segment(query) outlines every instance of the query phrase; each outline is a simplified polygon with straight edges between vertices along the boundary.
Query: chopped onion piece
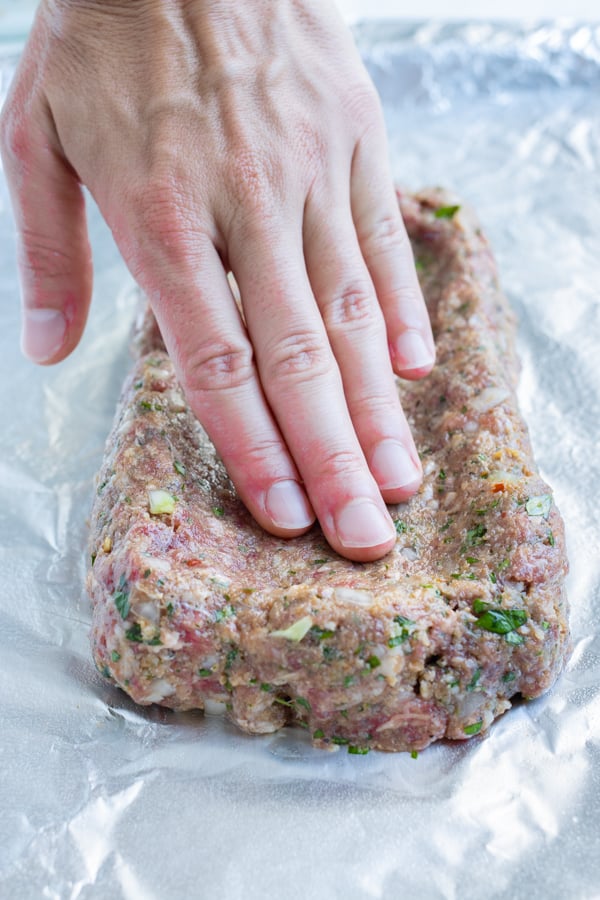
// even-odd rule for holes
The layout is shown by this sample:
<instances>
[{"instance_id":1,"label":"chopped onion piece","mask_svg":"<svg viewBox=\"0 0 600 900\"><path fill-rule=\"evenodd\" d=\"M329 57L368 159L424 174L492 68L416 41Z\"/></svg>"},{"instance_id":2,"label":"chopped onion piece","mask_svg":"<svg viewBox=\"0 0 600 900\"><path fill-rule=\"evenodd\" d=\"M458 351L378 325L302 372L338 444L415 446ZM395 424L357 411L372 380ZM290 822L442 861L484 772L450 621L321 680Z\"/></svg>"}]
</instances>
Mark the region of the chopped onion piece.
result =
<instances>
[{"instance_id":1,"label":"chopped onion piece","mask_svg":"<svg viewBox=\"0 0 600 900\"><path fill-rule=\"evenodd\" d=\"M175 508L175 499L169 492L162 490L153 490L148 493L149 499L149 510L152 515L172 514Z\"/></svg>"},{"instance_id":2,"label":"chopped onion piece","mask_svg":"<svg viewBox=\"0 0 600 900\"><path fill-rule=\"evenodd\" d=\"M270 633L270 637L279 637L296 642L301 641L313 625L313 619L309 616L305 616L287 628L282 630L277 630Z\"/></svg>"}]
</instances>

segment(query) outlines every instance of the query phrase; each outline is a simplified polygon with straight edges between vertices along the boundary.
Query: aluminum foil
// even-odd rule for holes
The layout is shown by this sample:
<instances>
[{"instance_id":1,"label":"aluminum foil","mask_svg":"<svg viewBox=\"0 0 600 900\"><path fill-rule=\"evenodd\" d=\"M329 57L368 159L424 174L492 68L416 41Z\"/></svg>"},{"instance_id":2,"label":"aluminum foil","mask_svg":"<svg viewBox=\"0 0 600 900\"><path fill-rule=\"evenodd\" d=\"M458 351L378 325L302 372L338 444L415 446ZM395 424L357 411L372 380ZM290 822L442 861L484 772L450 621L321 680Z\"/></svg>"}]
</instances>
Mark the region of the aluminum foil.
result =
<instances>
[{"instance_id":1,"label":"aluminum foil","mask_svg":"<svg viewBox=\"0 0 600 900\"><path fill-rule=\"evenodd\" d=\"M92 665L88 641L90 609L83 590L86 525L93 484L128 359L126 346L132 313L131 282L98 212L89 204L97 280L92 315L83 343L70 359L54 369L36 369L21 358L13 229L5 184L0 183L0 388L4 413L0 434L0 897L167 899L173 897L294 898L591 898L600 896L600 452L600 263L600 29L582 25L405 24L360 25L355 34L382 97L390 133L394 174L407 186L449 185L476 207L496 249L502 281L520 317L521 399L543 474L552 485L568 526L574 654L555 690L540 700L518 705L495 724L488 739L434 746L418 756L329 754L309 748L303 731L290 729L267 737L246 737L218 718L140 708L106 682ZM14 51L0 56L2 95L15 66Z\"/></svg>"}]
</instances>

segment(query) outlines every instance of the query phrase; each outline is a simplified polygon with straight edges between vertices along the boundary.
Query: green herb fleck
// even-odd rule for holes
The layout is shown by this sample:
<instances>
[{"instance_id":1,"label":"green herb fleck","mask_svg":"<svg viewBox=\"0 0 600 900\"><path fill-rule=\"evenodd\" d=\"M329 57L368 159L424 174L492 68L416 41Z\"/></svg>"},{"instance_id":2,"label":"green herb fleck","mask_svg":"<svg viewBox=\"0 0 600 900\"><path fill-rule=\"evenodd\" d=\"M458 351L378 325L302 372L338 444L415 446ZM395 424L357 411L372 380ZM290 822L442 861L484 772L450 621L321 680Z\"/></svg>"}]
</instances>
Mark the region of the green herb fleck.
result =
<instances>
[{"instance_id":1,"label":"green herb fleck","mask_svg":"<svg viewBox=\"0 0 600 900\"><path fill-rule=\"evenodd\" d=\"M261 683L260 686L260 690L264 692L271 692L272 688L271 684L269 683Z\"/></svg>"},{"instance_id":2,"label":"green herb fleck","mask_svg":"<svg viewBox=\"0 0 600 900\"><path fill-rule=\"evenodd\" d=\"M111 658L113 662L118 662L121 658L121 656L119 652L115 650L114 649L111 653Z\"/></svg>"},{"instance_id":3,"label":"green herb fleck","mask_svg":"<svg viewBox=\"0 0 600 900\"><path fill-rule=\"evenodd\" d=\"M488 603L484 601L484 600L480 598L476 598L473 602L472 606L474 612L478 615L487 611L488 607Z\"/></svg>"},{"instance_id":4,"label":"green herb fleck","mask_svg":"<svg viewBox=\"0 0 600 900\"><path fill-rule=\"evenodd\" d=\"M400 629L398 633L392 635L388 641L388 646L392 648L405 642L410 636L416 623L414 621L399 615L393 619L396 626Z\"/></svg>"},{"instance_id":5,"label":"green herb fleck","mask_svg":"<svg viewBox=\"0 0 600 900\"><path fill-rule=\"evenodd\" d=\"M466 562L471 565L476 564L479 562L479 559L472 557L466 557Z\"/></svg>"},{"instance_id":6,"label":"green herb fleck","mask_svg":"<svg viewBox=\"0 0 600 900\"><path fill-rule=\"evenodd\" d=\"M218 518L223 518L225 514L225 511L223 507L219 506L213 506L212 509L213 515Z\"/></svg>"},{"instance_id":7,"label":"green herb fleck","mask_svg":"<svg viewBox=\"0 0 600 900\"><path fill-rule=\"evenodd\" d=\"M143 574L143 578L146 579L151 575L151 569L147 568L144 572Z\"/></svg>"},{"instance_id":8,"label":"green herb fleck","mask_svg":"<svg viewBox=\"0 0 600 900\"><path fill-rule=\"evenodd\" d=\"M320 641L326 640L331 638L335 636L335 631L331 630L323 629L317 626L312 626L310 629L310 634L312 635Z\"/></svg>"},{"instance_id":9,"label":"green herb fleck","mask_svg":"<svg viewBox=\"0 0 600 900\"><path fill-rule=\"evenodd\" d=\"M550 530L547 537L548 543L550 546L554 547L555 545L555 538L552 531Z\"/></svg>"},{"instance_id":10,"label":"green herb fleck","mask_svg":"<svg viewBox=\"0 0 600 900\"><path fill-rule=\"evenodd\" d=\"M440 471L438 475L439 480L444 481L445 481L447 477L446 473L444 469L440 469Z\"/></svg>"},{"instance_id":11,"label":"green herb fleck","mask_svg":"<svg viewBox=\"0 0 600 900\"><path fill-rule=\"evenodd\" d=\"M326 558L317 558L312 561L313 565L318 566L324 565L330 561Z\"/></svg>"},{"instance_id":12,"label":"green herb fleck","mask_svg":"<svg viewBox=\"0 0 600 900\"><path fill-rule=\"evenodd\" d=\"M506 683L512 682L512 681L516 680L516 673L515 673L511 671L507 671L502 677L502 681Z\"/></svg>"},{"instance_id":13,"label":"green herb fleck","mask_svg":"<svg viewBox=\"0 0 600 900\"><path fill-rule=\"evenodd\" d=\"M143 638L140 624L136 622L125 632L125 637L130 641L139 643L143 642Z\"/></svg>"},{"instance_id":14,"label":"green herb fleck","mask_svg":"<svg viewBox=\"0 0 600 900\"><path fill-rule=\"evenodd\" d=\"M93 566L97 557L97 555L96 553L92 553L91 556L91 566Z\"/></svg>"},{"instance_id":15,"label":"green herb fleck","mask_svg":"<svg viewBox=\"0 0 600 900\"><path fill-rule=\"evenodd\" d=\"M184 465L178 460L174 460L173 465L175 471L182 476L186 476L186 469Z\"/></svg>"},{"instance_id":16,"label":"green herb fleck","mask_svg":"<svg viewBox=\"0 0 600 900\"><path fill-rule=\"evenodd\" d=\"M544 621L541 622L541 626L544 631L546 631L550 629L550 624L549 622L544 620Z\"/></svg>"},{"instance_id":17,"label":"green herb fleck","mask_svg":"<svg viewBox=\"0 0 600 900\"><path fill-rule=\"evenodd\" d=\"M411 758L413 759L417 759L419 755L418 751L414 750L412 750L410 754Z\"/></svg>"},{"instance_id":18,"label":"green herb fleck","mask_svg":"<svg viewBox=\"0 0 600 900\"><path fill-rule=\"evenodd\" d=\"M375 669L381 665L380 659L376 655L372 655L365 661L371 670Z\"/></svg>"},{"instance_id":19,"label":"green herb fleck","mask_svg":"<svg viewBox=\"0 0 600 900\"><path fill-rule=\"evenodd\" d=\"M348 687L352 685L354 682L354 676L350 675L349 675L344 678L344 687Z\"/></svg>"},{"instance_id":20,"label":"green herb fleck","mask_svg":"<svg viewBox=\"0 0 600 900\"><path fill-rule=\"evenodd\" d=\"M313 739L315 740L319 740L324 738L324 732L322 729L318 729L314 731L313 735Z\"/></svg>"},{"instance_id":21,"label":"green herb fleck","mask_svg":"<svg viewBox=\"0 0 600 900\"><path fill-rule=\"evenodd\" d=\"M489 578L492 583L495 584L497 583L497 577L496 575L493 571L489 573Z\"/></svg>"},{"instance_id":22,"label":"green herb fleck","mask_svg":"<svg viewBox=\"0 0 600 900\"><path fill-rule=\"evenodd\" d=\"M524 643L525 638L516 631L512 631L505 634L505 639L507 643L518 646Z\"/></svg>"},{"instance_id":23,"label":"green herb fleck","mask_svg":"<svg viewBox=\"0 0 600 900\"><path fill-rule=\"evenodd\" d=\"M167 604L166 609L167 615L170 619L172 617L174 612L174 608L173 603L169 601Z\"/></svg>"},{"instance_id":24,"label":"green herb fleck","mask_svg":"<svg viewBox=\"0 0 600 900\"><path fill-rule=\"evenodd\" d=\"M125 575L122 573L117 590L113 595L113 599L116 607L122 618L126 619L130 611L129 590Z\"/></svg>"},{"instance_id":25,"label":"green herb fleck","mask_svg":"<svg viewBox=\"0 0 600 900\"><path fill-rule=\"evenodd\" d=\"M215 611L214 616L214 621L219 622L231 617L234 616L235 612L234 608L229 604L227 604L221 608Z\"/></svg>"},{"instance_id":26,"label":"green herb fleck","mask_svg":"<svg viewBox=\"0 0 600 900\"><path fill-rule=\"evenodd\" d=\"M295 703L310 712L311 711L311 707L309 702L306 698L300 697L295 698Z\"/></svg>"},{"instance_id":27,"label":"green herb fleck","mask_svg":"<svg viewBox=\"0 0 600 900\"><path fill-rule=\"evenodd\" d=\"M474 673L467 687L467 691L473 691L477 686L481 676L481 669L477 668Z\"/></svg>"},{"instance_id":28,"label":"green herb fleck","mask_svg":"<svg viewBox=\"0 0 600 900\"><path fill-rule=\"evenodd\" d=\"M354 755L365 755L369 753L369 748L356 746L357 745L348 745L348 753Z\"/></svg>"},{"instance_id":29,"label":"green herb fleck","mask_svg":"<svg viewBox=\"0 0 600 900\"><path fill-rule=\"evenodd\" d=\"M407 524L401 520L396 520L394 524L395 524L395 529L397 534L402 534L407 532L408 528Z\"/></svg>"},{"instance_id":30,"label":"green herb fleck","mask_svg":"<svg viewBox=\"0 0 600 900\"><path fill-rule=\"evenodd\" d=\"M448 518L448 519L445 524L441 526L439 530L440 532L444 532L448 530L451 525L453 524L454 520L453 518Z\"/></svg>"},{"instance_id":31,"label":"green herb fleck","mask_svg":"<svg viewBox=\"0 0 600 900\"><path fill-rule=\"evenodd\" d=\"M227 672L231 669L233 663L237 657L239 652L238 647L232 647L227 653L225 662L224 671Z\"/></svg>"},{"instance_id":32,"label":"green herb fleck","mask_svg":"<svg viewBox=\"0 0 600 900\"><path fill-rule=\"evenodd\" d=\"M514 631L525 623L527 619L527 614L525 610L516 609L506 610L495 608L485 610L485 612L476 620L476 627L498 634L506 635ZM522 641L514 642L521 643Z\"/></svg>"},{"instance_id":33,"label":"green herb fleck","mask_svg":"<svg viewBox=\"0 0 600 900\"><path fill-rule=\"evenodd\" d=\"M471 736L478 734L481 730L483 724L481 720L470 725L464 726L463 730L466 735Z\"/></svg>"},{"instance_id":34,"label":"green herb fleck","mask_svg":"<svg viewBox=\"0 0 600 900\"><path fill-rule=\"evenodd\" d=\"M138 390L142 388L144 383L143 380L139 380L134 383L133 388L136 390Z\"/></svg>"},{"instance_id":35,"label":"green herb fleck","mask_svg":"<svg viewBox=\"0 0 600 900\"><path fill-rule=\"evenodd\" d=\"M213 673L211 668L203 668L198 669L198 676L202 678L206 678L211 677Z\"/></svg>"},{"instance_id":36,"label":"green herb fleck","mask_svg":"<svg viewBox=\"0 0 600 900\"><path fill-rule=\"evenodd\" d=\"M487 527L480 523L473 528L468 530L466 536L467 544L470 546L478 546L485 542L485 536L487 532Z\"/></svg>"},{"instance_id":37,"label":"green herb fleck","mask_svg":"<svg viewBox=\"0 0 600 900\"><path fill-rule=\"evenodd\" d=\"M345 738L336 736L332 736L331 740L333 744L340 745L347 745L349 744L349 740Z\"/></svg>"},{"instance_id":38,"label":"green herb fleck","mask_svg":"<svg viewBox=\"0 0 600 900\"><path fill-rule=\"evenodd\" d=\"M150 646L161 646L162 642L159 635L155 635L154 637L149 640L145 641L146 644Z\"/></svg>"},{"instance_id":39,"label":"green herb fleck","mask_svg":"<svg viewBox=\"0 0 600 900\"><path fill-rule=\"evenodd\" d=\"M436 219L453 219L456 214L460 209L460 205L446 205L440 207L436 209L434 214Z\"/></svg>"}]
</instances>

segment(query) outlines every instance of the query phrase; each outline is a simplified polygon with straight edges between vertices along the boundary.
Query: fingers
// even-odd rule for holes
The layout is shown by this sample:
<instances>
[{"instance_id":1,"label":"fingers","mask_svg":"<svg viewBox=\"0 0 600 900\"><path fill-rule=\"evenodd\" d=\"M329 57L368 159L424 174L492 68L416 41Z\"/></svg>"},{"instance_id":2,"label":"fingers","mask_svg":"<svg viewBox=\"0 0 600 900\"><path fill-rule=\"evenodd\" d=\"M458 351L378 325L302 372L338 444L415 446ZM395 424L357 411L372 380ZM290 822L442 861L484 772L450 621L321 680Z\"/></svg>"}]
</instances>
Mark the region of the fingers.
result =
<instances>
[{"instance_id":1,"label":"fingers","mask_svg":"<svg viewBox=\"0 0 600 900\"><path fill-rule=\"evenodd\" d=\"M434 365L435 349L428 315L416 273L412 252L396 199L385 153L386 141L384 130L382 126L369 131L357 145L352 163L351 184L351 201L353 217L362 254L370 274L385 320L392 364L396 373L407 379L417 379L428 373Z\"/></svg>"},{"instance_id":2,"label":"fingers","mask_svg":"<svg viewBox=\"0 0 600 900\"><path fill-rule=\"evenodd\" d=\"M207 431L241 498L257 521L268 531L287 538L299 534L312 525L315 517L294 464L263 395L253 358L253 350L231 292L219 255L208 238L196 234L193 258L178 254L172 243L176 240L172 234L170 247L163 243L143 256L139 279L151 300L162 334L191 407Z\"/></svg>"},{"instance_id":3,"label":"fingers","mask_svg":"<svg viewBox=\"0 0 600 900\"><path fill-rule=\"evenodd\" d=\"M351 419L339 370L302 261L302 235L283 222L277 223L270 217L246 230L244 239L230 240L230 260L241 292L248 329L256 352L257 366L265 393L304 482L313 507L328 541L339 552L352 559L366 560L379 558L393 546L395 535L394 527L376 482L369 470Z\"/></svg>"},{"instance_id":4,"label":"fingers","mask_svg":"<svg viewBox=\"0 0 600 900\"><path fill-rule=\"evenodd\" d=\"M308 273L342 377L345 397L352 422L370 468L386 502L400 502L412 494L420 484L422 472L417 451L400 404L387 346L385 322L353 228L350 209L312 199L306 207L304 249ZM341 188L330 196L344 196Z\"/></svg>"},{"instance_id":5,"label":"fingers","mask_svg":"<svg viewBox=\"0 0 600 900\"><path fill-rule=\"evenodd\" d=\"M85 325L91 296L92 282L91 254L87 233L84 198L76 175L61 155L49 112L40 99L31 101L26 114L21 105L21 98L12 96L7 102L0 125L0 148L11 196L17 228L18 261L22 293L23 317L22 350L31 360L40 364L56 363L68 355L78 343Z\"/></svg>"}]
</instances>

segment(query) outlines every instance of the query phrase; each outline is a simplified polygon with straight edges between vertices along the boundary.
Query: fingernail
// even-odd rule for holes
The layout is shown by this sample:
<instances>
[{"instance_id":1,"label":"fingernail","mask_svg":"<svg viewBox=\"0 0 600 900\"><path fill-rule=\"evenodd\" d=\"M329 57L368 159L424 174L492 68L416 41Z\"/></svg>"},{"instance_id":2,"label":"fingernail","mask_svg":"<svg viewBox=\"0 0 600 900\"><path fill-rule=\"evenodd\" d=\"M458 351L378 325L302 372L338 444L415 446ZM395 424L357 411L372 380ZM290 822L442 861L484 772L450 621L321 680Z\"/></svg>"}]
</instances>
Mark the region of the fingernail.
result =
<instances>
[{"instance_id":1,"label":"fingernail","mask_svg":"<svg viewBox=\"0 0 600 900\"><path fill-rule=\"evenodd\" d=\"M434 358L421 336L418 332L411 330L407 330L398 337L395 344L396 363L399 369L417 369L429 366L433 363Z\"/></svg>"},{"instance_id":2,"label":"fingernail","mask_svg":"<svg viewBox=\"0 0 600 900\"><path fill-rule=\"evenodd\" d=\"M315 517L304 492L299 484L292 480L285 480L274 483L268 490L265 500L265 507L268 515L277 527L293 530L307 527L314 522Z\"/></svg>"},{"instance_id":3,"label":"fingernail","mask_svg":"<svg viewBox=\"0 0 600 900\"><path fill-rule=\"evenodd\" d=\"M23 331L21 345L23 353L33 362L40 363L48 361L59 351L63 344L66 332L66 320L61 311L49 308L34 308L24 310L23 325Z\"/></svg>"},{"instance_id":4,"label":"fingernail","mask_svg":"<svg viewBox=\"0 0 600 900\"><path fill-rule=\"evenodd\" d=\"M338 515L336 521L336 530L339 541L344 546L349 548L374 547L387 542L395 536L393 525L375 503L368 499L358 499L352 501L345 506Z\"/></svg>"},{"instance_id":5,"label":"fingernail","mask_svg":"<svg viewBox=\"0 0 600 900\"><path fill-rule=\"evenodd\" d=\"M385 439L378 444L372 456L371 469L381 489L387 489L400 488L420 481L421 475L420 468L415 464L406 448L400 442L390 439Z\"/></svg>"}]
</instances>

